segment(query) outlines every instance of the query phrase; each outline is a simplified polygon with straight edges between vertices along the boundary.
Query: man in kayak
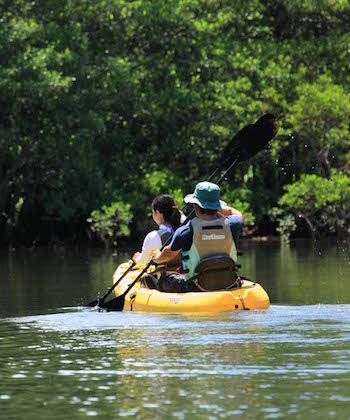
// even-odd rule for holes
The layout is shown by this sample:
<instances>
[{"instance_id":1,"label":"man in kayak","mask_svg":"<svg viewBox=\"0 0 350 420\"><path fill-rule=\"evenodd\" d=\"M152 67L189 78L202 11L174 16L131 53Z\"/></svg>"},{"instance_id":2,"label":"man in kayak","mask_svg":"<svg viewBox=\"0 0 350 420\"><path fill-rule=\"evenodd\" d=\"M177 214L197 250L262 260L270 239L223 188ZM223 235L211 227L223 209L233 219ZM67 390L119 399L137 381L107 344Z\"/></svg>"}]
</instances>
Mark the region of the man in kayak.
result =
<instances>
[{"instance_id":1,"label":"man in kayak","mask_svg":"<svg viewBox=\"0 0 350 420\"><path fill-rule=\"evenodd\" d=\"M225 202L220 199L220 190L218 185L208 182L202 182L196 185L194 193L186 196L184 202L193 203L196 216L187 224L177 229L170 244L161 251L156 250L153 254L153 261L158 264L173 261L181 252L182 268L182 274L176 273L168 273L157 280L148 275L145 280L148 286L164 292L175 292L179 293L202 290L194 280L196 276L196 270L202 260L217 256L216 261L223 257L235 264L237 257L236 245L241 229L243 221L242 215L238 210L227 206Z\"/></svg>"}]
</instances>

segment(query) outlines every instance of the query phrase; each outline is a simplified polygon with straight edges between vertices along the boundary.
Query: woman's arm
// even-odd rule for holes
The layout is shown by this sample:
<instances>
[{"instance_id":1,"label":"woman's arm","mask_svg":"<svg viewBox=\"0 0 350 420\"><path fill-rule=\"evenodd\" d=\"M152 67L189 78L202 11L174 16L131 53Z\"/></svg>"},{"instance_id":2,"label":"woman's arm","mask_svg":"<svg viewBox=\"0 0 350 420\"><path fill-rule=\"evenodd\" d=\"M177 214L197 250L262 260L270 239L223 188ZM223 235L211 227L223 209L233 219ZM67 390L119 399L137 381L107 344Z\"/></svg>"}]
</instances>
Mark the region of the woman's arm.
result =
<instances>
[{"instance_id":1,"label":"woman's arm","mask_svg":"<svg viewBox=\"0 0 350 420\"><path fill-rule=\"evenodd\" d=\"M157 231L153 231L149 233L148 233L145 238L143 244L141 253L137 252L134 254L133 259L134 262L140 265L146 265L150 262L152 258L152 254L155 250L159 250L162 246L160 237Z\"/></svg>"}]
</instances>

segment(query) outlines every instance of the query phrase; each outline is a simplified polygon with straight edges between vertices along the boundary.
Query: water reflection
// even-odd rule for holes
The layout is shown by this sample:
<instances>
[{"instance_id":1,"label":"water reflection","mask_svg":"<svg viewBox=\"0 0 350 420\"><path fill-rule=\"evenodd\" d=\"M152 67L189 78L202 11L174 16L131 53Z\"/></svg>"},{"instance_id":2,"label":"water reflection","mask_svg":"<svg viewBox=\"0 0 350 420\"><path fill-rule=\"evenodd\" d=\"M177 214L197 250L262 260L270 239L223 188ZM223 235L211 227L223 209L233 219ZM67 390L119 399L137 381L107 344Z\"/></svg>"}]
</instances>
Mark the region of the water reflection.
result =
<instances>
[{"instance_id":1,"label":"water reflection","mask_svg":"<svg viewBox=\"0 0 350 420\"><path fill-rule=\"evenodd\" d=\"M258 280L267 289L273 303L268 311L213 314L164 315L128 313L99 313L78 309L75 305L95 297L98 291L103 292L110 284L112 274L119 261L128 259L126 255L118 257L87 251L55 256L41 251L36 254L20 253L0 256L0 315L0 410L6 419L22 418L25 413L27 419L78 419L88 416L107 418L130 416L134 418L216 418L220 417L257 418L289 417L293 418L332 417L348 418L350 357L350 293L347 283L350 268L348 248L343 244L310 244L299 243L284 247L263 243L248 247L242 259L243 273Z\"/></svg>"},{"instance_id":2,"label":"water reflection","mask_svg":"<svg viewBox=\"0 0 350 420\"><path fill-rule=\"evenodd\" d=\"M76 306L94 299L98 293L103 294L111 284L112 275L119 263L128 260L128 254L113 255L96 250L70 249L63 255L58 255L46 250L24 251L17 251L11 254L0 254L0 316L39 314L67 306ZM297 304L334 303L338 304L350 302L350 289L347 284L347 280L350 276L350 252L347 243L314 242L298 241L283 247L273 243L242 243L243 255L241 259L243 274L259 282L267 290L272 303L296 305Z\"/></svg>"},{"instance_id":3,"label":"water reflection","mask_svg":"<svg viewBox=\"0 0 350 420\"><path fill-rule=\"evenodd\" d=\"M50 310L56 310L64 306L74 306L90 300L90 297L95 297L100 291L104 292L111 284L112 275L119 263L126 261L128 257L124 254L115 256L109 253L102 253L98 250L80 249L67 250L65 255L57 254L49 250L40 249L33 251L19 251L9 254L0 254L0 316L12 314L20 314L25 315L33 313L44 313Z\"/></svg>"},{"instance_id":4,"label":"water reflection","mask_svg":"<svg viewBox=\"0 0 350 420\"><path fill-rule=\"evenodd\" d=\"M40 418L54 409L58 418L63 418L71 409L70 418L79 417L79 413L107 416L165 417L210 416L232 417L236 415L265 417L322 412L315 404L327 400L327 415L346 415L348 396L348 374L350 367L350 305L315 305L311 306L272 306L269 311L197 316L139 314L131 313L93 313L84 311L7 319L0 323L2 348L12 355L2 367L2 385L6 390L3 402L10 412L15 412L18 402ZM21 393L26 394L27 398L22 398Z\"/></svg>"},{"instance_id":5,"label":"water reflection","mask_svg":"<svg viewBox=\"0 0 350 420\"><path fill-rule=\"evenodd\" d=\"M245 249L245 254L242 258L243 271L247 273L261 283L268 292L272 303L300 304L331 303L350 303L350 290L347 286L347 280L350 276L350 252L347 243L326 241L320 242L296 241L281 247L277 244L258 244L252 249Z\"/></svg>"}]
</instances>

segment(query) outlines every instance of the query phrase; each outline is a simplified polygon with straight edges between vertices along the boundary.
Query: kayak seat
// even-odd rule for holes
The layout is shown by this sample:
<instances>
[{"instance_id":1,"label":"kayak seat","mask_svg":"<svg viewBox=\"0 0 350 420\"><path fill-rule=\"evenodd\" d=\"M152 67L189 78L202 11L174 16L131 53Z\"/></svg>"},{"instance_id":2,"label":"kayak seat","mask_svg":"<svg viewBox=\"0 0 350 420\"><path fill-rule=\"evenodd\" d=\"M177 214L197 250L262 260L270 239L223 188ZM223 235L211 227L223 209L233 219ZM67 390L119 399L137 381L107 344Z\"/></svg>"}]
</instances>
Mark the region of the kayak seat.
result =
<instances>
[{"instance_id":1,"label":"kayak seat","mask_svg":"<svg viewBox=\"0 0 350 420\"><path fill-rule=\"evenodd\" d=\"M234 262L227 254L214 254L202 259L196 268L195 273L192 280L201 291L212 291L227 290L241 287L241 280L238 269L241 267Z\"/></svg>"}]
</instances>

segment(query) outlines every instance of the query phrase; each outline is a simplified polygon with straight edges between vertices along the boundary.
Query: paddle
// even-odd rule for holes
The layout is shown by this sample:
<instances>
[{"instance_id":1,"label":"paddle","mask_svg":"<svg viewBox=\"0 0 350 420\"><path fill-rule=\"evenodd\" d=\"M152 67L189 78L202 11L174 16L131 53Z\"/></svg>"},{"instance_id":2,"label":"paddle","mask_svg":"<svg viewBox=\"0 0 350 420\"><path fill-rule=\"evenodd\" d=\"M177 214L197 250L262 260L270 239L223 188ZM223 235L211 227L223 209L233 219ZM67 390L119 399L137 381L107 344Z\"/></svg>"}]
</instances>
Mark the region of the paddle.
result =
<instances>
[{"instance_id":1,"label":"paddle","mask_svg":"<svg viewBox=\"0 0 350 420\"><path fill-rule=\"evenodd\" d=\"M237 160L237 162L247 160L265 147L268 142L274 137L278 129L278 120L276 116L272 114L265 114L254 124L250 124L242 128L233 138L225 148L221 158L217 167L207 180L210 181L216 176L222 166L226 166L228 161L232 161L234 156ZM130 266L123 274L107 291L103 296L83 306L90 307L94 307L98 305L102 309L104 306L105 300L120 283L123 278L137 265L134 261ZM186 209L188 205L187 204L183 207L182 212ZM193 211L189 214L192 215Z\"/></svg>"},{"instance_id":2,"label":"paddle","mask_svg":"<svg viewBox=\"0 0 350 420\"><path fill-rule=\"evenodd\" d=\"M272 114L266 114L254 124L247 126L240 130L225 149L222 157L220 163L230 161L230 164L224 173L217 182L218 186L224 180L226 180L229 173L237 163L250 159L265 147L270 140L275 136L278 130L278 118ZM136 278L121 295L105 303L106 311L123 311L126 296L134 286L147 271L153 263L151 260ZM191 218L194 211L193 209L182 225L186 224ZM212 179L220 169L219 165L208 180ZM162 246L161 250L170 243L170 239ZM226 155L230 152L230 157Z\"/></svg>"},{"instance_id":3,"label":"paddle","mask_svg":"<svg viewBox=\"0 0 350 420\"><path fill-rule=\"evenodd\" d=\"M82 306L91 307L96 307L94 306L104 307L105 300L109 295L121 281L136 265L136 264L133 260L132 263L129 267L118 280L117 282L107 289L107 291L104 296Z\"/></svg>"},{"instance_id":4,"label":"paddle","mask_svg":"<svg viewBox=\"0 0 350 420\"><path fill-rule=\"evenodd\" d=\"M121 281L136 265L136 264L132 259L132 263L129 267L115 283L110 287L108 289L104 296L82 306L91 307L93 307L98 306L103 309L105 302L105 300L109 295ZM166 269L170 270L178 266L178 264L175 265L177 266L168 265L164 265L158 266L157 269L153 272L150 274L154 274L161 271L166 271Z\"/></svg>"},{"instance_id":5,"label":"paddle","mask_svg":"<svg viewBox=\"0 0 350 420\"><path fill-rule=\"evenodd\" d=\"M256 155L260 151L266 147L269 142L277 133L279 124L277 116L268 112L258 119L254 124L250 124L241 129L233 138L226 147L218 164L225 167L232 159L233 155L238 156L237 162L245 161Z\"/></svg>"}]
</instances>

